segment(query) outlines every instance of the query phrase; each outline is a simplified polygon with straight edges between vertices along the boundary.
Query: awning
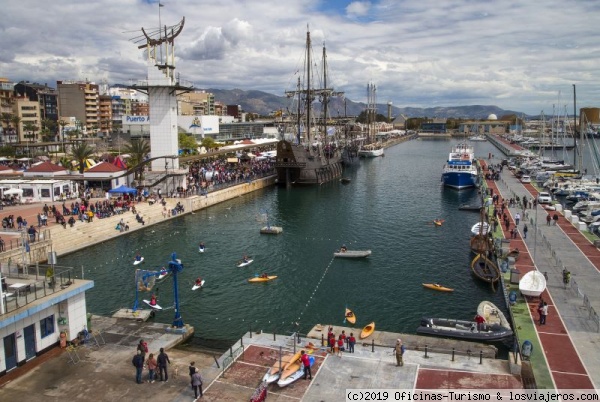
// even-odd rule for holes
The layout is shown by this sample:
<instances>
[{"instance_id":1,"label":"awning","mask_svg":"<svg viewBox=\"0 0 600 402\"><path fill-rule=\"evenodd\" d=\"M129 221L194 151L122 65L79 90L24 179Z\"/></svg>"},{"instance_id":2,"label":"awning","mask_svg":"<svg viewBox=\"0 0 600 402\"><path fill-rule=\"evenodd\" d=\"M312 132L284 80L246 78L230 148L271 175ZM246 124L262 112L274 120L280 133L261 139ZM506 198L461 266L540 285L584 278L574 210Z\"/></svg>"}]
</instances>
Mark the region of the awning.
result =
<instances>
[{"instance_id":1,"label":"awning","mask_svg":"<svg viewBox=\"0 0 600 402\"><path fill-rule=\"evenodd\" d=\"M227 162L230 163L238 163L238 158L227 158Z\"/></svg>"}]
</instances>

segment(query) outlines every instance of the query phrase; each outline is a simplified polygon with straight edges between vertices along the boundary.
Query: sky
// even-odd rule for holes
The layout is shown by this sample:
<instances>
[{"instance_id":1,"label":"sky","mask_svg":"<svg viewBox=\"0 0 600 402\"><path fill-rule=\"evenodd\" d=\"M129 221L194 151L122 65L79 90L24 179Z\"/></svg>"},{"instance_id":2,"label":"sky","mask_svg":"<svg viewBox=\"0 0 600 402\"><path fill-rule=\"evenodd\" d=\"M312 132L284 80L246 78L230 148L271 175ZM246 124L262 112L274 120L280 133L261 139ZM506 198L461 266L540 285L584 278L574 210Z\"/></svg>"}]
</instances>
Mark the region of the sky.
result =
<instances>
[{"instance_id":1,"label":"sky","mask_svg":"<svg viewBox=\"0 0 600 402\"><path fill-rule=\"evenodd\" d=\"M327 45L328 84L354 102L367 102L367 85L371 82L377 86L377 103L391 103L398 107L417 107L491 105L532 115L542 112L548 116L573 112L573 84L577 92L577 107L600 106L600 0L384 0L360 1L324 0L161 0L160 21L163 25L176 25L185 15L185 26L176 40L176 71L182 79L193 83L196 88L259 90L282 96L286 91L295 89L298 71L302 69L307 27L311 33L314 56L320 58L322 44ZM151 30L159 27L159 3L155 0L4 0L0 11L0 76L15 81L26 80L56 86L56 80L84 80L126 84L146 77L147 69L143 53L132 39L141 34L141 27Z\"/></svg>"}]
</instances>

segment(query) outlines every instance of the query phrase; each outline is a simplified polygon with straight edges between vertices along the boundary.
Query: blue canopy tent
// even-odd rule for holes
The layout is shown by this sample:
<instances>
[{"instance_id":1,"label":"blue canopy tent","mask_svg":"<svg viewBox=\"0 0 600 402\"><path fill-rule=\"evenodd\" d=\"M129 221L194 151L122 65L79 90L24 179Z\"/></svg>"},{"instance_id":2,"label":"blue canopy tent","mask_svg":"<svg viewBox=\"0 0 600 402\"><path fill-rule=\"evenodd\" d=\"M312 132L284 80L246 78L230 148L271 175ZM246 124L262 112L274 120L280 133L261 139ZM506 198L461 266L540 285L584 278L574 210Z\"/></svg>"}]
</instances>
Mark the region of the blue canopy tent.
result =
<instances>
[{"instance_id":1,"label":"blue canopy tent","mask_svg":"<svg viewBox=\"0 0 600 402\"><path fill-rule=\"evenodd\" d=\"M109 190L108 193L113 194L117 193L126 194L137 194L137 189L128 187L124 185L119 186L119 187Z\"/></svg>"}]
</instances>

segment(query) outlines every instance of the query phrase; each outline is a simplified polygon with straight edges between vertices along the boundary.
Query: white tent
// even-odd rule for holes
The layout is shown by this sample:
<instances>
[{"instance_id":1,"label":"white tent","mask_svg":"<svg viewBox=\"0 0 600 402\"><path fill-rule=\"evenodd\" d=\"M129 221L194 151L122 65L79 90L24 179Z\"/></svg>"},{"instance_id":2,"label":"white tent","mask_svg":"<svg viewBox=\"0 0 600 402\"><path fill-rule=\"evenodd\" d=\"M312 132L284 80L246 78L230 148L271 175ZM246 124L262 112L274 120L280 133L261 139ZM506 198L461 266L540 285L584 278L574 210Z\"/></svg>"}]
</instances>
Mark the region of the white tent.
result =
<instances>
[{"instance_id":1,"label":"white tent","mask_svg":"<svg viewBox=\"0 0 600 402\"><path fill-rule=\"evenodd\" d=\"M21 189L15 188L11 188L5 191L4 190L4 195L17 195L21 196L23 194L23 190Z\"/></svg>"}]
</instances>

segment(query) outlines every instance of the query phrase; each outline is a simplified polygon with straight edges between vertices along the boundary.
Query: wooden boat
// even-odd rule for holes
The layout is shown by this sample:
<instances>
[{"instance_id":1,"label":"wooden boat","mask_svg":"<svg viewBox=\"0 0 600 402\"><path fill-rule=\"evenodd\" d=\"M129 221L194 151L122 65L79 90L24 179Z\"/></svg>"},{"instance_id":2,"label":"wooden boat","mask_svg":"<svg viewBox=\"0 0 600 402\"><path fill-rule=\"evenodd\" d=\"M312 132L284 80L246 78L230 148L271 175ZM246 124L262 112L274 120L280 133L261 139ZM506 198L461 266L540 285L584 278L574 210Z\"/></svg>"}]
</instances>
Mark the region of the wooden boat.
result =
<instances>
[{"instance_id":1,"label":"wooden boat","mask_svg":"<svg viewBox=\"0 0 600 402\"><path fill-rule=\"evenodd\" d=\"M524 275L519 282L519 289L522 294L526 296L535 297L539 297L546 288L546 280L543 274L536 270L532 270Z\"/></svg>"},{"instance_id":2,"label":"wooden boat","mask_svg":"<svg viewBox=\"0 0 600 402\"><path fill-rule=\"evenodd\" d=\"M476 234L471 238L470 242L470 246L471 250L477 254L484 254L488 252L492 247L491 239L488 235Z\"/></svg>"},{"instance_id":3,"label":"wooden boat","mask_svg":"<svg viewBox=\"0 0 600 402\"><path fill-rule=\"evenodd\" d=\"M347 308L345 310L345 320L352 324L355 324L356 320L356 317L352 310L351 310Z\"/></svg>"},{"instance_id":4,"label":"wooden boat","mask_svg":"<svg viewBox=\"0 0 600 402\"><path fill-rule=\"evenodd\" d=\"M505 328L511 329L511 327L503 312L495 305L489 301L482 301L478 306L477 310L477 314L485 319L486 324L491 325L497 324Z\"/></svg>"},{"instance_id":5,"label":"wooden boat","mask_svg":"<svg viewBox=\"0 0 600 402\"><path fill-rule=\"evenodd\" d=\"M371 323L365 326L361 332L359 337L360 339L364 339L368 337L374 332L375 328L375 322L371 322Z\"/></svg>"},{"instance_id":6,"label":"wooden boat","mask_svg":"<svg viewBox=\"0 0 600 402\"><path fill-rule=\"evenodd\" d=\"M498 324L489 325L484 323L478 331L476 321L459 320L440 318L426 318L421 319L421 324L416 331L419 334L434 335L462 339L481 341L494 341L504 339L514 335L510 327L506 328Z\"/></svg>"},{"instance_id":7,"label":"wooden boat","mask_svg":"<svg viewBox=\"0 0 600 402\"><path fill-rule=\"evenodd\" d=\"M421 284L426 288L444 292L452 292L455 290L452 288L448 288L436 283L425 283Z\"/></svg>"},{"instance_id":8,"label":"wooden boat","mask_svg":"<svg viewBox=\"0 0 600 402\"><path fill-rule=\"evenodd\" d=\"M343 251L339 250L335 252L334 253L334 257L339 258L365 258L371 255L371 250L349 250Z\"/></svg>"},{"instance_id":9,"label":"wooden boat","mask_svg":"<svg viewBox=\"0 0 600 402\"><path fill-rule=\"evenodd\" d=\"M281 363L278 358L271 368L269 368L263 378L263 381L265 381L269 384L277 381L280 377L280 373L290 360L296 355L291 353L281 356Z\"/></svg>"},{"instance_id":10,"label":"wooden boat","mask_svg":"<svg viewBox=\"0 0 600 402\"><path fill-rule=\"evenodd\" d=\"M262 277L259 276L255 277L248 279L248 282L254 283L255 282L265 282L273 280L277 278L277 276L272 276Z\"/></svg>"},{"instance_id":11,"label":"wooden boat","mask_svg":"<svg viewBox=\"0 0 600 402\"><path fill-rule=\"evenodd\" d=\"M486 257L482 254L477 254L471 262L471 268L473 275L474 275L481 280L492 284L496 283L500 279L501 273L497 265L492 261Z\"/></svg>"}]
</instances>

